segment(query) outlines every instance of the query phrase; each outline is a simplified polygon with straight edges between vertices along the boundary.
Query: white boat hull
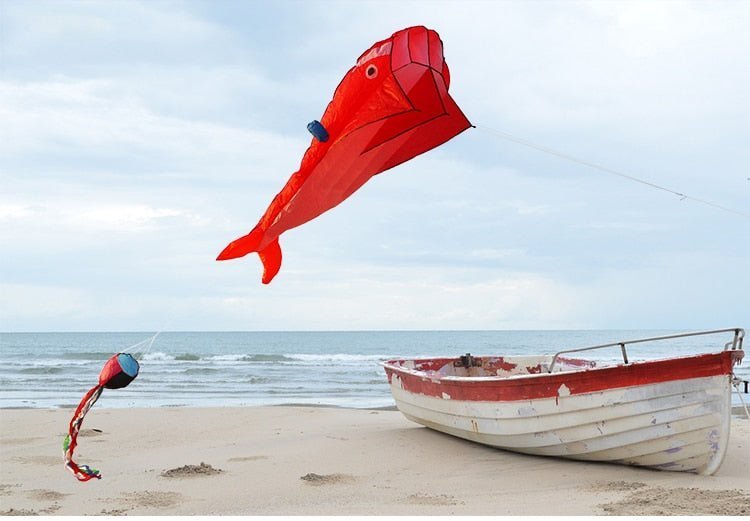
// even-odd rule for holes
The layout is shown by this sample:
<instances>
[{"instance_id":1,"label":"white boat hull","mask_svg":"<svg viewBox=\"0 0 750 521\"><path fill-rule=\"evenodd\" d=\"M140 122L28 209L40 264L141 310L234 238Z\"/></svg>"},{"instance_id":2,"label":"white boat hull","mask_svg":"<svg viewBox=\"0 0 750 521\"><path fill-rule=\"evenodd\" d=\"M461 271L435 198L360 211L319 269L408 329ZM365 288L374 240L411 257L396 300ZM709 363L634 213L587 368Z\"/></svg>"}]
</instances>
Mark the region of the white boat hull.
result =
<instances>
[{"instance_id":1,"label":"white boat hull","mask_svg":"<svg viewBox=\"0 0 750 521\"><path fill-rule=\"evenodd\" d=\"M398 408L410 420L442 432L487 445L523 453L652 467L665 470L712 474L719 468L725 455L730 426L730 380L726 375L676 381L575 395L507 402L476 401L466 402L411 393L403 389L397 374L391 380L391 389Z\"/></svg>"},{"instance_id":2,"label":"white boat hull","mask_svg":"<svg viewBox=\"0 0 750 521\"><path fill-rule=\"evenodd\" d=\"M642 466L665 470L712 474L718 470L726 452L730 429L732 368L741 362L744 353L739 348L720 352L599 367L591 361L553 357L473 357L394 360L383 363L397 407L408 419L442 432L494 447L529 454Z\"/></svg>"}]
</instances>

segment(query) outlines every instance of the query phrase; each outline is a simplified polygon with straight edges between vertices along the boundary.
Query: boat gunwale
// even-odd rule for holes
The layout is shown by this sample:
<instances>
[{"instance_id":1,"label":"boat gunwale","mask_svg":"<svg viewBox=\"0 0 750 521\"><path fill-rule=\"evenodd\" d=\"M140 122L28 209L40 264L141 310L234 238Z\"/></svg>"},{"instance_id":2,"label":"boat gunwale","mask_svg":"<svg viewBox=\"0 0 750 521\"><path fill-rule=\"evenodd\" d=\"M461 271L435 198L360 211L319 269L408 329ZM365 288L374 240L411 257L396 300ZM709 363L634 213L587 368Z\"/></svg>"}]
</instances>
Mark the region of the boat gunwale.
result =
<instances>
[{"instance_id":1,"label":"boat gunwale","mask_svg":"<svg viewBox=\"0 0 750 521\"><path fill-rule=\"evenodd\" d=\"M732 360L732 365L736 365L744 356L744 351L740 349L694 354L646 360L637 360L626 363L622 362L613 365L599 366L592 366L588 365L583 367L560 371L507 375L467 376L441 375L436 372L405 368L394 364L398 362L413 362L445 360L446 363L458 361L460 357L411 358L395 359L378 362L381 366L388 370L434 381L445 381L455 383L470 382L484 383L514 381L544 377L573 376L613 370L663 362L684 360L685 361L719 356L727 356L723 353L728 353ZM512 359L513 356L529 356L550 357L554 355L472 355L474 359L493 358ZM561 361L572 361L591 362L585 359L571 358L557 359ZM733 353L740 353L734 356Z\"/></svg>"},{"instance_id":2,"label":"boat gunwale","mask_svg":"<svg viewBox=\"0 0 750 521\"><path fill-rule=\"evenodd\" d=\"M510 355L510 358L517 357L537 358L541 359L552 356L547 372L530 372L526 374L475 376L466 376L444 375L393 365L397 362L412 362L445 361L441 368L451 361L455 364L461 357L416 358L412 359L404 358L379 362L385 369L416 376L434 381L461 382L491 382L495 380L507 381L539 376L572 375L585 372L631 367L638 364L657 363L683 359L687 359L719 355L724 352L737 353L730 356L729 369L728 374L732 374L732 366L740 364L744 356L743 343L745 331L742 327L727 328L688 332L637 339L559 351L553 355L548 354L526 355ZM706 335L713 335L728 332L734 332L734 340L725 344L722 352L695 353L673 357L644 360L629 361L625 348L626 345L664 340ZM623 354L623 363L596 367L596 362L585 359L563 357L559 355L570 353L588 351L615 346L620 346ZM557 361L568 362L579 362L581 368L555 372L551 371ZM507 355L477 355L472 358L495 358L503 362Z\"/></svg>"},{"instance_id":3,"label":"boat gunwale","mask_svg":"<svg viewBox=\"0 0 750 521\"><path fill-rule=\"evenodd\" d=\"M446 377L417 370L401 368L392 364L384 364L389 386L398 385L408 392L446 398L451 400L469 402L487 401L496 402L511 402L553 397L557 399L570 395L588 394L613 389L633 387L713 376L731 378L734 366L742 360L744 353L741 349L713 353L664 358L656 360L594 368L575 369L567 372L537 373L513 377L501 376L466 377ZM394 378L398 379L400 383L396 384Z\"/></svg>"}]
</instances>

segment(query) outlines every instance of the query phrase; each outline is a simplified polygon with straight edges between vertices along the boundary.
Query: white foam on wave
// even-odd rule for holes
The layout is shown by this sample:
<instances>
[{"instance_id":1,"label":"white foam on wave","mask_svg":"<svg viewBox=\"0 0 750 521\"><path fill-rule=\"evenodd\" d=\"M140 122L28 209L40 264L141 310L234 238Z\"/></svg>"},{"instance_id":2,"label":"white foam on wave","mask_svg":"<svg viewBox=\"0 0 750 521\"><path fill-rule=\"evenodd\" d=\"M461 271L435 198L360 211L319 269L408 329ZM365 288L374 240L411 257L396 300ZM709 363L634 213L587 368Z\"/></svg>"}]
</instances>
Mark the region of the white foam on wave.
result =
<instances>
[{"instance_id":1,"label":"white foam on wave","mask_svg":"<svg viewBox=\"0 0 750 521\"><path fill-rule=\"evenodd\" d=\"M176 356L161 352L150 352L152 353L147 353L143 355L142 360L151 361L174 361Z\"/></svg>"},{"instance_id":2,"label":"white foam on wave","mask_svg":"<svg viewBox=\"0 0 750 521\"><path fill-rule=\"evenodd\" d=\"M303 361L380 361L389 359L392 355L378 354L370 354L366 355L342 353L333 353L329 354L290 354L286 355L288 358Z\"/></svg>"}]
</instances>

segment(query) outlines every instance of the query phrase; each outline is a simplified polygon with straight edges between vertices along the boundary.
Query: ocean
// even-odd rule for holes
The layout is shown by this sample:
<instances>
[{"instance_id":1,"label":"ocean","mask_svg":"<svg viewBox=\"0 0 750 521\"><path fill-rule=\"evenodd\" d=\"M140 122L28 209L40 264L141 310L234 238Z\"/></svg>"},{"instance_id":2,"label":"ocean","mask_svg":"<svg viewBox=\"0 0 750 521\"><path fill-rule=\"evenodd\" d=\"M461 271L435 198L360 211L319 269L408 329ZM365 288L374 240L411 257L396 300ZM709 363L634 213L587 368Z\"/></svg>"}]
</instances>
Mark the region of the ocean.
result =
<instances>
[{"instance_id":1,"label":"ocean","mask_svg":"<svg viewBox=\"0 0 750 521\"><path fill-rule=\"evenodd\" d=\"M465 353L510 355L554 353L566 349L675 333L671 330L567 331L373 331L333 332L162 332L156 337L147 353L140 355L140 375L125 389L105 390L96 407L197 407L307 404L363 408L385 407L394 405L380 361L402 357L458 356ZM142 352L155 332L68 332L64 333L0 333L0 408L74 408L85 391L97 383L99 373L105 361L116 352ZM731 332L718 335L686 338L627 347L631 361L719 350L732 338ZM618 347L593 352L585 357L614 362L622 360ZM747 359L734 372L743 379L750 379L750 364ZM740 405L739 396L733 392L733 403ZM750 404L750 395L744 395L745 402Z\"/></svg>"}]
</instances>

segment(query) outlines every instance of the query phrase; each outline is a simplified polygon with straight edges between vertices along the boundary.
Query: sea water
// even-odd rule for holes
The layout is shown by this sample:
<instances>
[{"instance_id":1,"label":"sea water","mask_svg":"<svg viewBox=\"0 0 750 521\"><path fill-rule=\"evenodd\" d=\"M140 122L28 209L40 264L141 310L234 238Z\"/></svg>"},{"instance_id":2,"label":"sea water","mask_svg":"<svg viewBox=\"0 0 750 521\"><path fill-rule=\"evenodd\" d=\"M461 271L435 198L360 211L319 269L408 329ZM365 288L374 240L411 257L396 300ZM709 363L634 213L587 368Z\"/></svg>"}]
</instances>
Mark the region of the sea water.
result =
<instances>
[{"instance_id":1,"label":"sea water","mask_svg":"<svg viewBox=\"0 0 750 521\"><path fill-rule=\"evenodd\" d=\"M140 356L140 375L128 388L105 391L96 407L182 407L308 404L364 408L385 407L393 405L385 374L379 362L394 358L456 356L469 352L475 355L509 355L552 354L561 350L675 333L679 331L567 331L378 331L336 332L162 332L155 339L148 352ZM155 332L119 332L71 333L0 333L0 408L56 408L76 406L84 392L97 383L99 373L105 361L115 353L142 350L144 346L131 347L152 337ZM630 360L658 358L721 350L732 337L731 333L686 338L627 347ZM614 363L622 360L619 347L613 347L579 356ZM750 364L746 361L734 372L742 378L750 380ZM740 404L738 395L733 393L733 403Z\"/></svg>"}]
</instances>

